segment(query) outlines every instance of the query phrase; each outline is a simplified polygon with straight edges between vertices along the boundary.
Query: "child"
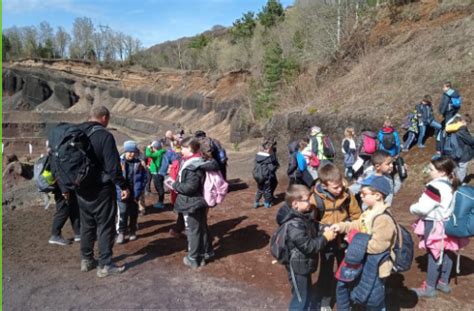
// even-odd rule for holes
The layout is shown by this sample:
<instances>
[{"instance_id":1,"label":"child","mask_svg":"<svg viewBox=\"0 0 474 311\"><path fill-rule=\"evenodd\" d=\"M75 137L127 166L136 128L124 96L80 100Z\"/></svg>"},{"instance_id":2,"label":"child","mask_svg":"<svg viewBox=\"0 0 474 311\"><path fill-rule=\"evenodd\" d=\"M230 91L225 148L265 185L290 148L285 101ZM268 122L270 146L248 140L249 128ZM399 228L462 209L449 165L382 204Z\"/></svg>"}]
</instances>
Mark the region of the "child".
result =
<instances>
[{"instance_id":1,"label":"child","mask_svg":"<svg viewBox=\"0 0 474 311\"><path fill-rule=\"evenodd\" d=\"M354 173L352 167L356 160L356 151L357 149L355 139L355 129L350 127L345 129L344 134L344 138L341 143L342 147L342 152L344 156L344 160L345 174L346 178L350 181L352 178Z\"/></svg>"},{"instance_id":2,"label":"child","mask_svg":"<svg viewBox=\"0 0 474 311\"><path fill-rule=\"evenodd\" d=\"M312 307L312 298L311 288L312 286L311 275L317 268L317 255L326 245L328 241L332 241L335 237L334 231L328 230L322 234L318 223L314 223L310 213L312 208L309 203L310 191L305 185L291 185L286 193L285 201L285 205L279 209L277 216L277 222L279 226L288 223L286 244L291 255L289 264L286 267L291 287L292 297L289 306L289 310L307 310Z\"/></svg>"},{"instance_id":3,"label":"child","mask_svg":"<svg viewBox=\"0 0 474 311\"><path fill-rule=\"evenodd\" d=\"M378 273L375 273L375 279L367 280L370 276L368 275L369 271L363 269L360 280L366 280L370 283L363 284L361 281L361 285L373 284L372 288L363 288L370 291L368 302L376 302L375 305L367 305L368 308L379 310L385 310L385 298L384 281L391 273L393 266L392 260L384 260L384 258L391 257L394 261L395 255L392 250L394 243L397 230L394 222L391 216L387 214L389 206L383 202L386 196L390 193L391 189L390 185L384 177L379 176L375 176L364 182L361 192L362 199L367 208L362 214L358 220L347 222L340 222L331 226L331 230L343 233L348 233L352 230L357 230L360 232L370 235L367 245L366 251L367 257L365 263L366 265L371 263L378 267ZM348 299L349 295L341 295L341 291L347 290L348 284L339 281L337 285L337 309L344 310L349 309L351 303ZM354 291L358 290L357 284L353 289Z\"/></svg>"},{"instance_id":4,"label":"child","mask_svg":"<svg viewBox=\"0 0 474 311\"><path fill-rule=\"evenodd\" d=\"M439 109L439 113L443 116L444 119L442 123L444 127L449 119L453 118L457 114L460 109L460 102L458 105L454 105L453 102L454 98L458 100L456 101L460 101L460 96L459 92L453 89L451 82L445 82L442 87L443 93Z\"/></svg>"},{"instance_id":5,"label":"child","mask_svg":"<svg viewBox=\"0 0 474 311\"><path fill-rule=\"evenodd\" d=\"M179 213L183 213L187 235L188 245L188 253L183 259L183 263L193 269L197 268L206 264L206 260L210 259L214 254L207 222L207 214L208 206L203 196L203 190L206 171L218 171L219 167L218 163L212 159L205 161L200 152L200 143L196 138L188 137L181 142L181 149L182 159L178 175L176 180L171 182L171 189L178 193L174 207L174 210Z\"/></svg>"},{"instance_id":6,"label":"child","mask_svg":"<svg viewBox=\"0 0 474 311\"><path fill-rule=\"evenodd\" d=\"M417 115L416 110L415 110L408 114L408 115L406 119L407 124L404 124L404 127L407 131L407 137L403 145L402 151L407 152L417 137L419 131L418 124L418 119Z\"/></svg>"},{"instance_id":7,"label":"child","mask_svg":"<svg viewBox=\"0 0 474 311\"><path fill-rule=\"evenodd\" d=\"M117 220L117 231L118 233L116 241L118 245L124 243L124 235L128 226L129 232L129 240L131 241L136 240L137 223L139 206L138 205L140 198L146 187L146 179L147 177L146 170L143 166L141 161L138 157L139 152L137 145L134 141L126 141L124 144L124 153L120 158L123 175L129 188L132 192L128 198L123 200L121 198L121 189L117 186L117 196L119 212L119 216Z\"/></svg>"},{"instance_id":8,"label":"child","mask_svg":"<svg viewBox=\"0 0 474 311\"><path fill-rule=\"evenodd\" d=\"M400 152L400 142L398 132L393 128L391 120L388 119L384 122L383 127L378 134L379 150L383 150L388 152L392 157L398 156Z\"/></svg>"},{"instance_id":9,"label":"child","mask_svg":"<svg viewBox=\"0 0 474 311\"><path fill-rule=\"evenodd\" d=\"M153 141L152 144L147 147L145 151L145 155L147 158L151 158L150 171L156 191L158 192L159 198L157 203L152 206L155 208L160 209L164 208L164 186L163 181L164 183L164 177L158 173L160 169L163 155L166 153L166 150L162 148L162 143L159 141Z\"/></svg>"},{"instance_id":10,"label":"child","mask_svg":"<svg viewBox=\"0 0 474 311\"><path fill-rule=\"evenodd\" d=\"M418 297L436 297L436 289L448 294L452 290L449 286L449 278L452 270L453 262L447 251L456 251L466 245L460 245L461 241L456 238L452 238L444 234L444 225L443 221L450 216L453 211L450 205L453 198L453 193L459 184L454 172L456 165L452 159L445 157L441 157L431 161L429 168L429 173L432 180L426 185L424 192L417 203L411 205L410 210L411 213L420 217L414 228L415 233L421 237L419 248L427 248L428 254L428 258L427 277L420 288L413 288Z\"/></svg>"},{"instance_id":11,"label":"child","mask_svg":"<svg viewBox=\"0 0 474 311\"><path fill-rule=\"evenodd\" d=\"M424 148L424 140L426 133L427 127L429 126L433 128L438 132L441 128L441 124L436 121L434 117L432 105L432 99L430 95L425 95L420 103L415 108L417 113L418 125L419 130L418 143L418 148Z\"/></svg>"},{"instance_id":12,"label":"child","mask_svg":"<svg viewBox=\"0 0 474 311\"><path fill-rule=\"evenodd\" d=\"M360 193L363 181L368 178L374 175L377 176L381 176L385 177L391 186L391 192L387 195L385 199L385 203L391 206L393 199L394 194L400 190L401 186L401 181L398 174L393 174L393 160L389 153L381 150L377 150L372 156L371 163L372 161L372 165L365 170L363 175L353 184L350 187L351 192L355 195L361 194ZM365 210L366 208L365 204L362 204L362 209Z\"/></svg>"},{"instance_id":13,"label":"child","mask_svg":"<svg viewBox=\"0 0 474 311\"><path fill-rule=\"evenodd\" d=\"M261 206L259 201L263 195L264 199L264 208L270 208L272 204L274 187L273 184L274 180L276 180L276 175L275 177L277 167L275 166L273 158L271 155L273 152L273 144L270 142L265 142L262 146L262 151L258 152L255 159L254 177L257 183L257 190L255 199L254 208Z\"/></svg>"},{"instance_id":14,"label":"child","mask_svg":"<svg viewBox=\"0 0 474 311\"><path fill-rule=\"evenodd\" d=\"M334 158L334 155L330 156L324 152L324 143L323 138L324 140L325 136L321 130L321 128L316 126L311 127L309 146L313 154L317 155L318 159L321 161L321 165L325 165L324 164L329 162L333 162ZM333 151L335 150L330 150Z\"/></svg>"},{"instance_id":15,"label":"child","mask_svg":"<svg viewBox=\"0 0 474 311\"><path fill-rule=\"evenodd\" d=\"M301 170L300 172L298 168L297 155L299 147L297 140L292 142L288 144L289 159L288 164L287 173L289 180L289 185L298 184L303 184Z\"/></svg>"},{"instance_id":16,"label":"child","mask_svg":"<svg viewBox=\"0 0 474 311\"><path fill-rule=\"evenodd\" d=\"M314 214L315 220L324 225L331 225L343 221L351 221L356 220L361 216L361 211L355 197L346 189L341 171L332 162L318 168L319 182L315 186L310 202L315 212ZM342 238L340 237L327 245L321 255L321 264L317 286L318 292L321 296L321 308L327 310L330 306L331 296L335 283L333 268L335 258L339 266L344 256L344 246Z\"/></svg>"},{"instance_id":17,"label":"child","mask_svg":"<svg viewBox=\"0 0 474 311\"><path fill-rule=\"evenodd\" d=\"M467 174L468 165L474 156L474 137L470 133L468 129L468 125L473 121L469 114L466 114L462 116L457 116L453 118L453 121L446 125L446 132L451 136L454 132L458 139L459 148L462 150L462 155L459 159L455 159L458 166L455 171L458 179L463 182Z\"/></svg>"}]
</instances>

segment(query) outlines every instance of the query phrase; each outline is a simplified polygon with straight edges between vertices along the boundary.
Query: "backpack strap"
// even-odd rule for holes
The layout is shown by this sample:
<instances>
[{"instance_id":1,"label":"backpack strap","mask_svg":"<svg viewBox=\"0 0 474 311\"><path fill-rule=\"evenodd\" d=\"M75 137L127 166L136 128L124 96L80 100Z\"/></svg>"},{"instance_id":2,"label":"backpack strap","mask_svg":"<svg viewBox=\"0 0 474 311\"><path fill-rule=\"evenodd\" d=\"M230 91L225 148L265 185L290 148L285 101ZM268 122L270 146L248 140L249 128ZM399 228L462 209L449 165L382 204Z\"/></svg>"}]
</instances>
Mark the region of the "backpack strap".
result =
<instances>
[{"instance_id":1,"label":"backpack strap","mask_svg":"<svg viewBox=\"0 0 474 311\"><path fill-rule=\"evenodd\" d=\"M86 131L86 134L88 138L89 138L95 133L101 130L105 130L105 128L101 125L95 125L93 126Z\"/></svg>"},{"instance_id":2,"label":"backpack strap","mask_svg":"<svg viewBox=\"0 0 474 311\"><path fill-rule=\"evenodd\" d=\"M315 193L317 192L313 192L313 196L315 200L316 203L316 207L320 216L319 220L321 220L323 218L325 210L325 207L324 202L322 198Z\"/></svg>"}]
</instances>

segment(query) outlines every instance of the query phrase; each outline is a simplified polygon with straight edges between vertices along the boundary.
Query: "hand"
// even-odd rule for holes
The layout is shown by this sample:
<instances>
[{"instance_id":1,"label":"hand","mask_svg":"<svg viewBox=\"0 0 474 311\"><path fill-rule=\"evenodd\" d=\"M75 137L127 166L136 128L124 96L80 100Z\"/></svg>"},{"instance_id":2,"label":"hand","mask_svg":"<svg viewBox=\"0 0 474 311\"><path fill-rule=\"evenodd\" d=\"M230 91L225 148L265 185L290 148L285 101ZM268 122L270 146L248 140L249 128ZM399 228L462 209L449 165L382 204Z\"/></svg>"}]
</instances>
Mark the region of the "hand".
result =
<instances>
[{"instance_id":1,"label":"hand","mask_svg":"<svg viewBox=\"0 0 474 311\"><path fill-rule=\"evenodd\" d=\"M63 196L66 201L69 201L70 195L70 193L68 192L64 193L62 193Z\"/></svg>"},{"instance_id":2,"label":"hand","mask_svg":"<svg viewBox=\"0 0 474 311\"><path fill-rule=\"evenodd\" d=\"M123 190L121 192L121 200L124 200L128 198L130 194L130 191L127 189Z\"/></svg>"},{"instance_id":3,"label":"hand","mask_svg":"<svg viewBox=\"0 0 474 311\"><path fill-rule=\"evenodd\" d=\"M333 232L339 233L341 230L340 226L337 224L333 224L332 226L331 224L330 230L335 231Z\"/></svg>"},{"instance_id":4,"label":"hand","mask_svg":"<svg viewBox=\"0 0 474 311\"><path fill-rule=\"evenodd\" d=\"M330 229L326 231L323 234L324 237L329 241L331 241L335 239L337 235L337 234L334 230L330 230Z\"/></svg>"}]
</instances>

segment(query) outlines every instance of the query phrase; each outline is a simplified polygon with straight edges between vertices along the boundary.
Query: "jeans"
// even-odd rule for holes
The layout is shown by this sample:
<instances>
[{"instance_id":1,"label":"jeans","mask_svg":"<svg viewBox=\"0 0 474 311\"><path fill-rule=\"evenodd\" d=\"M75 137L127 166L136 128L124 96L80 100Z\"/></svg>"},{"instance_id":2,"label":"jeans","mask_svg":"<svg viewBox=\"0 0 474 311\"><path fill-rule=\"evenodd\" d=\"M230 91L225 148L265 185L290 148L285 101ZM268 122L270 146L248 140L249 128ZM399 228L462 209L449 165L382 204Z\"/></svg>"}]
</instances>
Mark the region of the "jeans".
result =
<instances>
[{"instance_id":1,"label":"jeans","mask_svg":"<svg viewBox=\"0 0 474 311\"><path fill-rule=\"evenodd\" d=\"M427 283L428 286L432 287L436 287L438 280L448 285L449 279L453 265L453 261L448 255L447 251L443 252L442 264L438 266L438 260L434 258L434 257L430 251L428 254ZM426 240L433 227L433 221L424 220L425 225L424 238Z\"/></svg>"},{"instance_id":2,"label":"jeans","mask_svg":"<svg viewBox=\"0 0 474 311\"><path fill-rule=\"evenodd\" d=\"M424 140L426 133L427 127L429 126L434 129L435 129L435 136L438 142L439 138L439 135L438 135L442 127L442 125L438 122L436 120L432 120L429 125L419 125L418 146L423 146L424 144Z\"/></svg>"},{"instance_id":3,"label":"jeans","mask_svg":"<svg viewBox=\"0 0 474 311\"><path fill-rule=\"evenodd\" d=\"M308 310L312 304L312 285L311 274L306 275L302 275L294 274L294 281L289 267L287 265L288 277L290 283L292 296L289 305L289 310ZM296 284L297 290L296 292L295 284Z\"/></svg>"},{"instance_id":4,"label":"jeans","mask_svg":"<svg viewBox=\"0 0 474 311\"><path fill-rule=\"evenodd\" d=\"M462 162L458 163L458 167L455 169L455 173L458 179L462 182L463 182L466 177L467 173L467 169L468 167L469 161L467 162Z\"/></svg>"},{"instance_id":5,"label":"jeans","mask_svg":"<svg viewBox=\"0 0 474 311\"><path fill-rule=\"evenodd\" d=\"M130 232L136 232L137 228L138 210L138 203L131 199L124 202L118 202L119 212L117 222L117 233L125 233L128 226Z\"/></svg>"},{"instance_id":6,"label":"jeans","mask_svg":"<svg viewBox=\"0 0 474 311\"><path fill-rule=\"evenodd\" d=\"M409 130L407 139L404 143L402 148L405 150L408 150L410 148L414 141L416 137L416 133L415 133ZM421 143L418 144L421 145Z\"/></svg>"}]
</instances>

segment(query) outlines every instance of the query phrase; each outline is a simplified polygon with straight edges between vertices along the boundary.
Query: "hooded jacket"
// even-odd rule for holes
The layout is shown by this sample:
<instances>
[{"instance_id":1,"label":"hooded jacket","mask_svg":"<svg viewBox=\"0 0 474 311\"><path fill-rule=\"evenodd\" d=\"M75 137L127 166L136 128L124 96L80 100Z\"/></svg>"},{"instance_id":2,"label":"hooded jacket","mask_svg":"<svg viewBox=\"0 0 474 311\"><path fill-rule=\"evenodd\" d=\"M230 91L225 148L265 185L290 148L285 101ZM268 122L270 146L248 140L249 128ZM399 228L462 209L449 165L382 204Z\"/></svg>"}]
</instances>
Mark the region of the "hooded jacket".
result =
<instances>
[{"instance_id":1,"label":"hooded jacket","mask_svg":"<svg viewBox=\"0 0 474 311\"><path fill-rule=\"evenodd\" d=\"M393 157L399 154L400 152L400 141L398 133L393 127L384 127L379 131L378 135L379 149L382 150L387 151ZM392 148L390 149L385 149L384 145L383 144L383 139L385 134L392 134L394 137L394 144Z\"/></svg>"},{"instance_id":2,"label":"hooded jacket","mask_svg":"<svg viewBox=\"0 0 474 311\"><path fill-rule=\"evenodd\" d=\"M416 110L418 118L418 124L426 126L432 124L430 123L434 120L433 109L431 104L426 104L420 103L416 105Z\"/></svg>"},{"instance_id":3,"label":"hooded jacket","mask_svg":"<svg viewBox=\"0 0 474 311\"><path fill-rule=\"evenodd\" d=\"M126 180L127 175L133 177L128 181L126 182L132 186L130 190L131 192L130 199L138 200L145 189L145 187L147 180L147 176L146 169L142 165L140 159L136 158L130 161L126 160L124 154L120 158L122 170L123 175ZM121 198L120 188L116 186L117 198L118 201L122 201ZM129 169L131 168L134 169L130 172L126 170Z\"/></svg>"},{"instance_id":4,"label":"hooded jacket","mask_svg":"<svg viewBox=\"0 0 474 311\"><path fill-rule=\"evenodd\" d=\"M205 179L205 171L215 171L219 170L219 164L213 159L206 161L200 157L192 157L192 158L182 161L177 180L173 183L172 187L178 194L175 202L174 209L177 212L188 213L192 213L196 210L202 208L207 208L208 206L203 196L203 187Z\"/></svg>"},{"instance_id":5,"label":"hooded jacket","mask_svg":"<svg viewBox=\"0 0 474 311\"><path fill-rule=\"evenodd\" d=\"M163 148L158 150L152 151L151 151L150 147L146 147L145 154L147 158L151 158L150 167L150 173L153 174L158 174L161 166L162 160L163 157L167 150Z\"/></svg>"},{"instance_id":6,"label":"hooded jacket","mask_svg":"<svg viewBox=\"0 0 474 311\"><path fill-rule=\"evenodd\" d=\"M448 124L446 126L446 133L456 133L460 147L463 151L461 158L459 160L460 163L465 163L470 161L474 156L474 137L470 133L468 129L465 125L460 122Z\"/></svg>"},{"instance_id":7,"label":"hooded jacket","mask_svg":"<svg viewBox=\"0 0 474 311\"><path fill-rule=\"evenodd\" d=\"M263 168L264 174L267 180L275 176L275 175L277 168L275 165L274 161L269 153L263 152L258 152L255 159L255 165L258 166L263 166Z\"/></svg>"},{"instance_id":8,"label":"hooded jacket","mask_svg":"<svg viewBox=\"0 0 474 311\"><path fill-rule=\"evenodd\" d=\"M453 210L450 204L453 198L453 192L447 177L441 177L431 181L427 184L423 193L417 203L412 204L410 207L410 213L418 216L423 219L435 221L441 221L447 218L451 215Z\"/></svg>"},{"instance_id":9,"label":"hooded jacket","mask_svg":"<svg viewBox=\"0 0 474 311\"><path fill-rule=\"evenodd\" d=\"M354 195L345 189L340 196L336 198L322 188L322 186L319 182L315 187L313 193L310 198L310 203L315 211L314 215L322 224L329 225L344 221L351 221L359 219L361 214L361 210ZM321 197L324 205L324 214L320 216L320 212L314 195Z\"/></svg>"},{"instance_id":10,"label":"hooded jacket","mask_svg":"<svg viewBox=\"0 0 474 311\"><path fill-rule=\"evenodd\" d=\"M442 95L441 102L439 109L439 113L445 118L449 115L453 115L460 109L452 107L451 102L451 97L457 97L461 96L457 93L459 92L453 89L450 89ZM447 92L452 93L450 97L447 93Z\"/></svg>"},{"instance_id":11,"label":"hooded jacket","mask_svg":"<svg viewBox=\"0 0 474 311\"><path fill-rule=\"evenodd\" d=\"M311 219L311 213L307 214L303 214L291 208L286 203L279 210L276 217L276 220L279 226L280 226L289 221L287 235L287 245L290 252L290 264L295 274L304 275L310 274L316 271L318 263L318 256L316 256L326 245L327 241L320 230L319 224L315 222Z\"/></svg>"}]
</instances>

